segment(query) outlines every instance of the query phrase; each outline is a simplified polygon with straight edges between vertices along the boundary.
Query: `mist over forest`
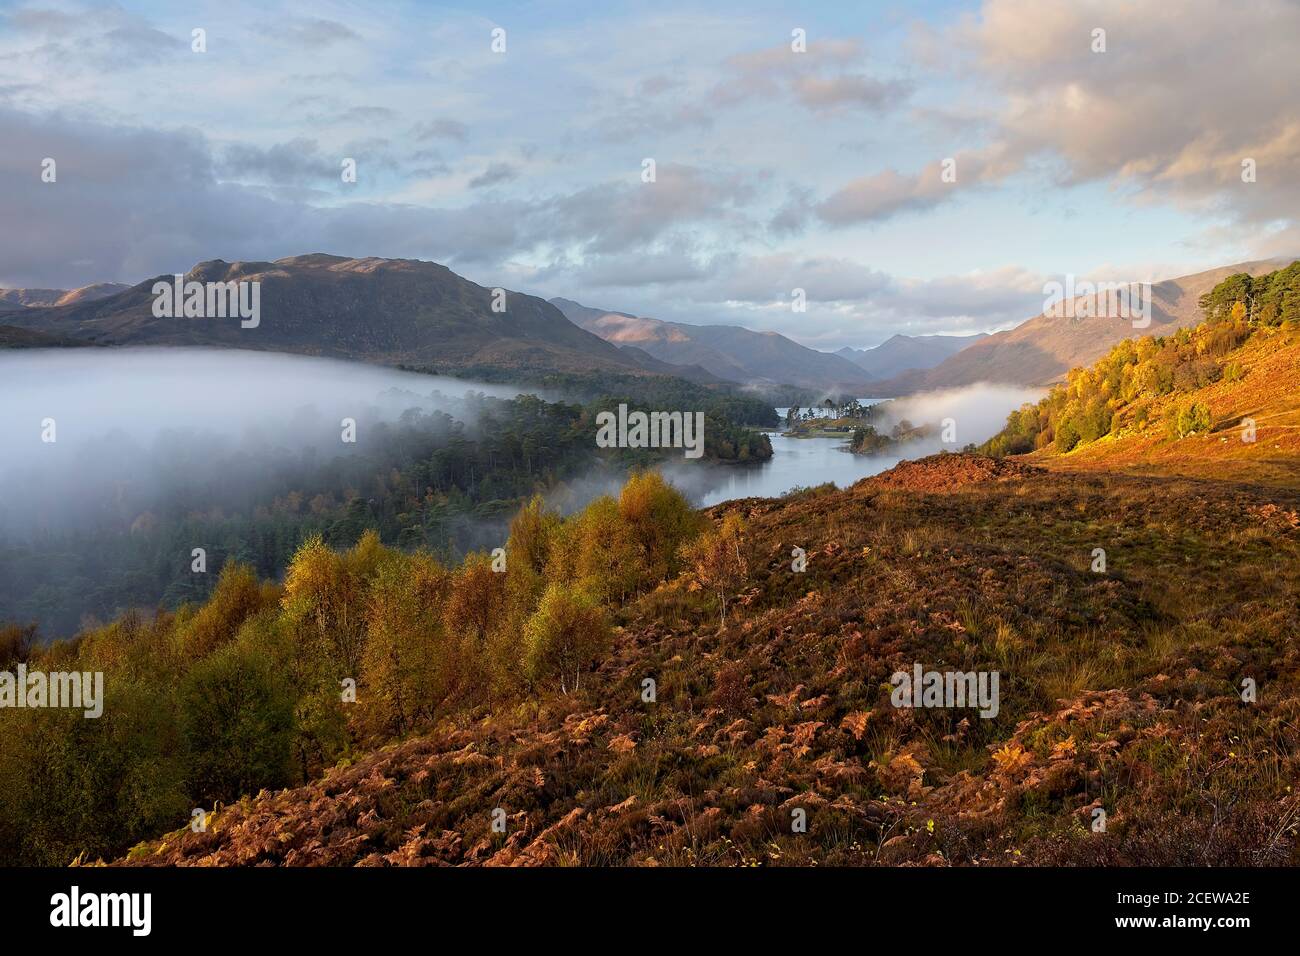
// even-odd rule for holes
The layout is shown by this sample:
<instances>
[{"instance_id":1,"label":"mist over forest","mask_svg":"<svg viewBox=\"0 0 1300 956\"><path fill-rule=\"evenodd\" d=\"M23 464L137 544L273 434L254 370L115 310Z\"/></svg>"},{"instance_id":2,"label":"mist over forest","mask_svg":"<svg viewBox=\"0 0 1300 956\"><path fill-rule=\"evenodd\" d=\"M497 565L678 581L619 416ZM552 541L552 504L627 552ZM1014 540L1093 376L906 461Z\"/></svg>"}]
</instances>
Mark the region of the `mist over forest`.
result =
<instances>
[{"instance_id":1,"label":"mist over forest","mask_svg":"<svg viewBox=\"0 0 1300 956\"><path fill-rule=\"evenodd\" d=\"M246 561L265 577L279 577L298 545L317 533L331 546L348 547L371 527L387 542L410 549L424 548L450 561L501 544L510 517L534 493L565 514L619 488L631 468L649 466L667 455L646 450L597 451L591 419L597 403L570 399L567 390L486 383L352 362L260 352L193 349L76 349L0 353L0 390L6 409L0 428L5 457L0 463L0 619L37 622L44 636L61 636L129 609L203 600L227 559ZM725 419L736 399L721 395L707 437L713 459L746 453L755 436ZM706 489L717 466L694 461L684 474ZM206 571L191 571L193 549L205 550Z\"/></svg>"},{"instance_id":2,"label":"mist over forest","mask_svg":"<svg viewBox=\"0 0 1300 956\"><path fill-rule=\"evenodd\" d=\"M0 420L0 439L7 453L0 467L0 532L8 536L112 526L138 519L143 511L209 511L249 506L293 475L337 461L339 468L374 445L377 426L400 422L404 413L447 414L464 425L466 437L475 437L481 405L475 395L512 400L521 389L405 372L359 363L258 352L191 349L132 349L128 350L59 350L0 353L0 374L7 413ZM343 441L344 418L355 421L355 442ZM53 434L41 424L53 420Z\"/></svg>"}]
</instances>

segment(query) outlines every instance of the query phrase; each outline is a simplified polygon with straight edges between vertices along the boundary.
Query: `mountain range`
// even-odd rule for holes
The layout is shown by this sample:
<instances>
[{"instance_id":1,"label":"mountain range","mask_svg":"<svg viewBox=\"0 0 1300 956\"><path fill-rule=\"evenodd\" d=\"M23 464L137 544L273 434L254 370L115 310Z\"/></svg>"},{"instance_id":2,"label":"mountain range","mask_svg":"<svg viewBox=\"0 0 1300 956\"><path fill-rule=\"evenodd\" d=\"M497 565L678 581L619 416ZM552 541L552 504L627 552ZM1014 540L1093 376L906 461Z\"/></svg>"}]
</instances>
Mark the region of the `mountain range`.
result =
<instances>
[{"instance_id":1,"label":"mountain range","mask_svg":"<svg viewBox=\"0 0 1300 956\"><path fill-rule=\"evenodd\" d=\"M970 335L935 335L913 336L896 334L881 344L869 349L841 348L835 354L845 358L866 371L872 378L881 379L889 378L910 370L922 370L932 368L956 353L988 337L987 332Z\"/></svg>"},{"instance_id":2,"label":"mountain range","mask_svg":"<svg viewBox=\"0 0 1300 956\"><path fill-rule=\"evenodd\" d=\"M74 290L0 289L0 347L49 347L74 344L239 347L445 369L480 367L578 372L603 371L677 376L700 384L785 385L826 393L890 397L985 382L1045 386L1061 380L1071 368L1092 363L1123 339L1170 332L1199 322L1198 298L1226 276L1241 272L1259 276L1290 260L1263 260L1225 266L1152 284L1150 327L1136 327L1131 319L1106 315L1091 296L1075 297L1075 309L1034 316L1013 329L989 335L896 335L872 349L841 348L836 354L808 348L779 333L718 324L696 325L589 307L567 298L544 299L511 290L504 295L504 311L493 310L494 292L436 263L411 259L351 258L317 253L264 262L202 261L185 278L199 282L260 281L261 314L259 327L246 329L235 319L172 319L153 316L153 285L171 276L155 276L133 286L103 283ZM1090 318L1079 316L1091 298Z\"/></svg>"},{"instance_id":3,"label":"mountain range","mask_svg":"<svg viewBox=\"0 0 1300 956\"><path fill-rule=\"evenodd\" d=\"M104 298L126 290L131 287L121 283L108 282L94 284L71 290L30 288L16 289L0 289L0 310L9 310L28 307L43 307L67 305Z\"/></svg>"},{"instance_id":4,"label":"mountain range","mask_svg":"<svg viewBox=\"0 0 1300 956\"><path fill-rule=\"evenodd\" d=\"M723 379L746 384L774 385L781 384L822 391L860 392L871 378L860 366L839 356L807 348L778 333L728 325L693 325L589 307L563 297L549 300L575 324L623 348L635 348L662 361L700 367Z\"/></svg>"},{"instance_id":5,"label":"mountain range","mask_svg":"<svg viewBox=\"0 0 1300 956\"><path fill-rule=\"evenodd\" d=\"M645 354L623 350L574 325L544 299L508 290L500 300L503 311L494 310L494 291L464 279L441 264L409 259L349 258L318 253L264 262L205 261L188 271L186 282L260 282L260 316L256 328L242 328L238 319L156 317L153 313L155 282L172 282L172 276L157 276L106 295L35 294L33 290L10 290L8 301L27 306L2 313L5 324L32 332L66 337L92 344L118 346L144 345L234 347L356 359L391 364L463 367L479 365L573 371L598 370L671 374L698 381L712 379L702 370L668 366Z\"/></svg>"}]
</instances>

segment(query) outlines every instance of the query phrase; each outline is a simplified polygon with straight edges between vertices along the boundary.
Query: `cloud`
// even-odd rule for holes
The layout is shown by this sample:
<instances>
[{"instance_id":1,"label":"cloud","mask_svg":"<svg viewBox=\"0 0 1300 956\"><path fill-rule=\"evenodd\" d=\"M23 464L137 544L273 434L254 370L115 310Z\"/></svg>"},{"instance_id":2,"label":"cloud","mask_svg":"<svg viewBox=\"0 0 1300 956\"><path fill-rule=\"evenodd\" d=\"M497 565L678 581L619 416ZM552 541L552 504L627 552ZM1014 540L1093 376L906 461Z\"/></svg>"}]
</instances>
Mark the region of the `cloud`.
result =
<instances>
[{"instance_id":1,"label":"cloud","mask_svg":"<svg viewBox=\"0 0 1300 956\"><path fill-rule=\"evenodd\" d=\"M942 189L931 165L912 175L889 170L858 178L833 193L817 210L820 219L834 226L882 219L904 212L928 209L960 194L965 186L1001 183L1024 171L1032 158L1043 157L1055 165L1058 189L1104 180L1146 203L1161 200L1246 223L1294 223L1300 211L1300 103L1293 94L1300 85L1300 61L1289 46L1265 38L1300 35L1300 4L1279 0L1240 5L1201 0L1167 4L1162 16L1124 0L1058 4L1027 0L986 0L978 16L961 18L947 30L924 34L926 56L955 65L965 81L1000 92L1002 105L991 118L988 144L959 161L958 188ZM1243 183L1242 162L1254 159L1258 181ZM973 126L990 120L982 105L967 116ZM950 126L962 119L960 110L946 107L941 114ZM1093 51L1096 29L1105 30L1105 52Z\"/></svg>"},{"instance_id":2,"label":"cloud","mask_svg":"<svg viewBox=\"0 0 1300 956\"><path fill-rule=\"evenodd\" d=\"M1042 310L1044 275L1014 266L927 279L896 276L844 257L775 253L763 255L700 255L680 247L632 255L591 258L530 276L527 281L583 301L577 289L597 290L598 305L636 314L687 322L735 324L781 332L804 344L821 349L873 345L900 331L911 334L966 333L1015 325ZM808 311L793 313L793 289L803 289Z\"/></svg>"},{"instance_id":3,"label":"cloud","mask_svg":"<svg viewBox=\"0 0 1300 956\"><path fill-rule=\"evenodd\" d=\"M899 213L931 208L948 199L965 186L998 182L1021 168L1021 162L1002 147L996 145L986 150L962 153L934 161L917 174L909 176L888 170L851 181L815 207L815 212L822 221L835 226L887 219Z\"/></svg>"},{"instance_id":4,"label":"cloud","mask_svg":"<svg viewBox=\"0 0 1300 956\"><path fill-rule=\"evenodd\" d=\"M323 157L316 141L307 139L296 139L264 148L244 143L234 143L226 147L218 168L223 177L236 180L252 180L266 183L299 185L316 181L320 183L339 179L339 159Z\"/></svg>"},{"instance_id":5,"label":"cloud","mask_svg":"<svg viewBox=\"0 0 1300 956\"><path fill-rule=\"evenodd\" d=\"M343 24L336 21L318 18L295 18L283 22L276 28L286 40L296 45L315 50L323 49L337 43L362 39L357 33Z\"/></svg>"},{"instance_id":6,"label":"cloud","mask_svg":"<svg viewBox=\"0 0 1300 956\"><path fill-rule=\"evenodd\" d=\"M748 100L787 97L816 112L860 109L878 113L893 107L907 98L911 91L910 85L901 81L880 79L854 69L863 63L865 55L858 40L831 39L809 40L806 52L796 52L786 45L735 55L726 60L727 79L713 90L711 99L717 105L731 105Z\"/></svg>"},{"instance_id":7,"label":"cloud","mask_svg":"<svg viewBox=\"0 0 1300 956\"><path fill-rule=\"evenodd\" d=\"M468 131L466 124L452 119L441 118L420 123L413 129L412 134L418 141L426 141L432 139L451 139L462 141L466 139Z\"/></svg>"},{"instance_id":8,"label":"cloud","mask_svg":"<svg viewBox=\"0 0 1300 956\"><path fill-rule=\"evenodd\" d=\"M498 162L490 164L485 171L468 182L468 188L473 189L486 188L508 182L518 178L519 170L511 164Z\"/></svg>"},{"instance_id":9,"label":"cloud","mask_svg":"<svg viewBox=\"0 0 1300 956\"><path fill-rule=\"evenodd\" d=\"M26 223L22 230L0 230L0 285L64 287L108 280L133 281L209 259L271 259L324 248L341 254L413 257L494 269L514 255L558 241L576 254L609 255L644 248L682 225L736 217L752 190L740 177L677 164L660 165L656 183L608 182L536 199L479 200L456 208L374 201L340 202L338 159L326 156L312 140L295 140L263 148L238 143L217 148L199 132L127 128L0 108L0 124L9 137L0 158L0 178L11 185L0 193L0 221ZM381 141L357 153L363 175L383 161ZM42 183L40 163L46 155L57 160L57 182Z\"/></svg>"},{"instance_id":10,"label":"cloud","mask_svg":"<svg viewBox=\"0 0 1300 956\"><path fill-rule=\"evenodd\" d=\"M655 182L604 182L547 200L541 211L553 237L575 242L592 253L607 254L648 246L676 227L694 223L730 221L733 225L747 222L744 206L754 195L756 188L743 177L676 163L659 163Z\"/></svg>"}]
</instances>

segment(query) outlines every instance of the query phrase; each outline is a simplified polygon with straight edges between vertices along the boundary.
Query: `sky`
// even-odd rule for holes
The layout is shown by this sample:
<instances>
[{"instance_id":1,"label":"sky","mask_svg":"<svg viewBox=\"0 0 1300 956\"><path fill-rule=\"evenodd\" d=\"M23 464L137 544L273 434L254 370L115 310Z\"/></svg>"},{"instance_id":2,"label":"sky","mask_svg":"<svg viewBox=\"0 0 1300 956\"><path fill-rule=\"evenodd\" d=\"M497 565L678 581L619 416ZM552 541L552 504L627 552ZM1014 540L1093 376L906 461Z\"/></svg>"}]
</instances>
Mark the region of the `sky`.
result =
<instances>
[{"instance_id":1,"label":"sky","mask_svg":"<svg viewBox=\"0 0 1300 956\"><path fill-rule=\"evenodd\" d=\"M1063 278L1150 281L1251 259L1300 253L1300 56L1300 4L1293 0L1161 0L1006 0L892 3L500 3L453 6L419 2L0 2L0 287L68 288L186 271L199 260L268 260L312 252L437 260L481 285L573 299L590 306L691 323L727 323L780 332L812 348L871 347L893 334L970 333L1010 327L1043 309L1045 283ZM355 161L355 182L344 182L344 160Z\"/></svg>"}]
</instances>

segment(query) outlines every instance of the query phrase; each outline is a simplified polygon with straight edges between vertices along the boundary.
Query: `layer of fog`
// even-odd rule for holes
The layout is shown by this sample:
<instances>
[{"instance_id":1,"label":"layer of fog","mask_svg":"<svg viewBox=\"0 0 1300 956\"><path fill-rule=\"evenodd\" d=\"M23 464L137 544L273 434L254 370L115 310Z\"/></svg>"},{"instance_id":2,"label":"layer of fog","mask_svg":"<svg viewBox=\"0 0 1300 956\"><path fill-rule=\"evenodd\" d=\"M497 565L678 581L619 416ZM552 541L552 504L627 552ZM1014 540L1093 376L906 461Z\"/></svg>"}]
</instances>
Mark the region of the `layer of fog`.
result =
<instances>
[{"instance_id":1,"label":"layer of fog","mask_svg":"<svg viewBox=\"0 0 1300 956\"><path fill-rule=\"evenodd\" d=\"M932 438L919 439L906 444L906 458L913 459L944 450L954 451L971 444L981 444L1001 431L1009 413L1027 403L1038 401L1045 393L1045 389L980 383L971 386L922 393L881 403L879 417L874 424L879 432L888 434L894 426L905 420L915 425L931 425L936 427L936 435ZM943 442L942 426L945 419L951 419L954 431L953 441Z\"/></svg>"},{"instance_id":2,"label":"layer of fog","mask_svg":"<svg viewBox=\"0 0 1300 956\"><path fill-rule=\"evenodd\" d=\"M203 487L238 488L250 506L264 504L263 495L283 492L285 462L327 463L363 448L369 427L398 420L407 409L445 412L474 430L472 394L511 399L522 389L419 374L353 362L258 352L194 349L0 351L0 534L7 536L118 525L163 501L203 511ZM695 503L706 505L734 497L781 495L793 488L831 481L842 486L906 460L983 442L1000 430L1009 411L1041 396L1041 390L985 384L885 401L872 423L884 435L901 421L934 426L934 434L870 456L850 454L834 439L785 439L773 434L774 459L761 465L722 465L668 459L664 474ZM620 470L601 467L549 490L547 504L564 512L577 510L598 494L617 494L624 478ZM357 444L341 441L343 418L356 420ZM952 419L956 440L943 441L943 420ZM44 441L52 419L55 441Z\"/></svg>"},{"instance_id":3,"label":"layer of fog","mask_svg":"<svg viewBox=\"0 0 1300 956\"><path fill-rule=\"evenodd\" d=\"M274 487L273 463L346 457L365 445L367 430L379 422L396 421L405 410L445 411L472 428L472 393L509 399L522 389L426 375L359 363L261 352L194 349L77 349L0 351L0 532L12 534L85 528L122 515L124 508L212 484L248 485L251 501L261 484ZM356 422L356 443L343 442L344 418Z\"/></svg>"}]
</instances>

